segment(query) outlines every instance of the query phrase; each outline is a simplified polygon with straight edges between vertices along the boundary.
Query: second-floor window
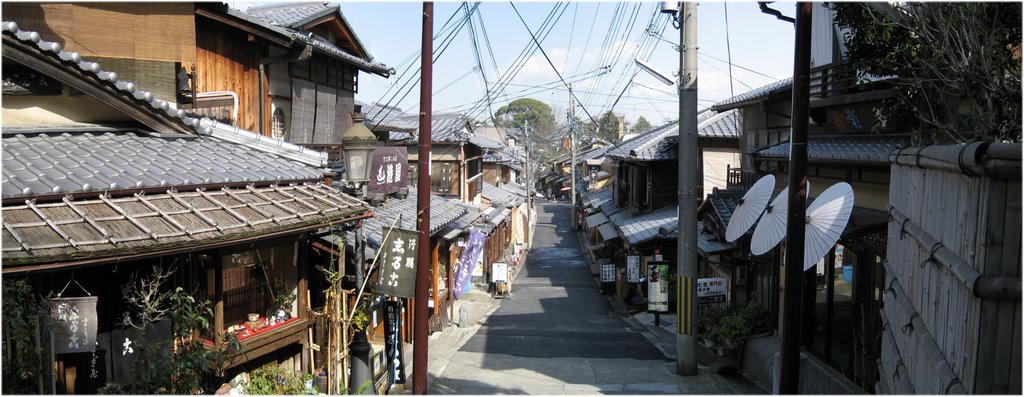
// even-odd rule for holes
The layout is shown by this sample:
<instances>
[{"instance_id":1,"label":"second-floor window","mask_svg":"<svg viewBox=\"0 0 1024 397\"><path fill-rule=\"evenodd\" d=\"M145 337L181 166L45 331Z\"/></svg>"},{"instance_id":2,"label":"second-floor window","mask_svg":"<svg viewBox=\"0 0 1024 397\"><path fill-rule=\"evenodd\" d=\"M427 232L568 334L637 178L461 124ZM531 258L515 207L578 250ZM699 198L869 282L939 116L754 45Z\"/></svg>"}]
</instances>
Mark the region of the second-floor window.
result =
<instances>
[{"instance_id":1,"label":"second-floor window","mask_svg":"<svg viewBox=\"0 0 1024 397\"><path fill-rule=\"evenodd\" d=\"M431 191L438 194L445 195L460 195L458 180L458 176L459 172L457 164L448 162L433 162L431 170Z\"/></svg>"}]
</instances>

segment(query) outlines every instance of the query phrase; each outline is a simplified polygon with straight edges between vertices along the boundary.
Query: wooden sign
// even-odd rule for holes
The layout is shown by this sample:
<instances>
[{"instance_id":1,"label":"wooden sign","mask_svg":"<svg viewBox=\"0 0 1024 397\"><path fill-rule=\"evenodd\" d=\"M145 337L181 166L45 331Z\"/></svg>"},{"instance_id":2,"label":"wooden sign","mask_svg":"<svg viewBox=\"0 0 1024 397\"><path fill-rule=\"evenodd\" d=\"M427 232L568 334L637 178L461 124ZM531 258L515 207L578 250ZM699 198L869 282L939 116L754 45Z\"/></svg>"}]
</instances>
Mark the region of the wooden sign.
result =
<instances>
[{"instance_id":1,"label":"wooden sign","mask_svg":"<svg viewBox=\"0 0 1024 397\"><path fill-rule=\"evenodd\" d=\"M99 297L90 296L86 297L62 298L53 299L51 309L51 317L56 321L53 329L55 354L89 352L95 351L96 345L97 323L97 314L96 305Z\"/></svg>"},{"instance_id":2,"label":"wooden sign","mask_svg":"<svg viewBox=\"0 0 1024 397\"><path fill-rule=\"evenodd\" d=\"M380 276L377 291L383 295L409 298L415 297L416 272L415 268L416 264L417 232L395 228L385 231L386 237L380 249Z\"/></svg>"}]
</instances>

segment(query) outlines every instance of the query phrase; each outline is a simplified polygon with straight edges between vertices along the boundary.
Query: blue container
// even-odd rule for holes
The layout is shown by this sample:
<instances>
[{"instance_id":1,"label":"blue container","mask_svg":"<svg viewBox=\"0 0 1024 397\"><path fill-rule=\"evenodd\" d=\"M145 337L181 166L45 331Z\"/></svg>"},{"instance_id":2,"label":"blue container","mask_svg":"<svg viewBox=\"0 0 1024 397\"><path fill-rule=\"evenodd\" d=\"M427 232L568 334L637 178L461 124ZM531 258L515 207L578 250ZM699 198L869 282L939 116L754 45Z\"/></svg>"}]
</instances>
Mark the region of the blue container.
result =
<instances>
[{"instance_id":1,"label":"blue container","mask_svg":"<svg viewBox=\"0 0 1024 397\"><path fill-rule=\"evenodd\" d=\"M843 266L842 277L844 282L848 283L852 283L853 281L854 272L853 267L852 265L845 265L847 266Z\"/></svg>"}]
</instances>

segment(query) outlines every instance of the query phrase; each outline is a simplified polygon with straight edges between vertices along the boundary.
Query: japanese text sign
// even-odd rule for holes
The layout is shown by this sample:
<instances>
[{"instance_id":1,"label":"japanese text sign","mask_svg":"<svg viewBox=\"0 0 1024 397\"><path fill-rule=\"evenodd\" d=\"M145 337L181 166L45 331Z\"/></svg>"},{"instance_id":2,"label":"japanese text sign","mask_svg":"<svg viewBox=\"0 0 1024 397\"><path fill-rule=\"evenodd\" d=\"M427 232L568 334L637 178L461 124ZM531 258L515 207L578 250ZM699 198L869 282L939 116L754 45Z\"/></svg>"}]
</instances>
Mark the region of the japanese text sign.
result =
<instances>
[{"instance_id":1,"label":"japanese text sign","mask_svg":"<svg viewBox=\"0 0 1024 397\"><path fill-rule=\"evenodd\" d=\"M415 293L416 262L418 237L417 232L393 228L384 232L386 236L381 247L379 262L380 270L380 276L377 291L383 295L409 298L413 298Z\"/></svg>"},{"instance_id":2,"label":"japanese text sign","mask_svg":"<svg viewBox=\"0 0 1024 397\"><path fill-rule=\"evenodd\" d=\"M385 343L386 361L390 363L388 366L393 383L398 384L404 384L406 378L405 374L404 361L403 342L399 331L401 328L401 303L394 301L384 301L385 315Z\"/></svg>"},{"instance_id":3,"label":"japanese text sign","mask_svg":"<svg viewBox=\"0 0 1024 397\"><path fill-rule=\"evenodd\" d=\"M89 352L95 351L96 346L97 322L97 312L96 305L99 297L90 296L88 297L60 298L53 299L51 309L51 316L56 322L54 329L54 354Z\"/></svg>"},{"instance_id":4,"label":"japanese text sign","mask_svg":"<svg viewBox=\"0 0 1024 397\"><path fill-rule=\"evenodd\" d=\"M409 184L406 178L408 163L407 149L403 147L381 146L374 149L372 164L372 173L368 186L368 192L392 193Z\"/></svg>"},{"instance_id":5,"label":"japanese text sign","mask_svg":"<svg viewBox=\"0 0 1024 397\"><path fill-rule=\"evenodd\" d=\"M504 283L508 282L508 267L507 263L501 262L496 262L492 264L492 282L497 283Z\"/></svg>"},{"instance_id":6,"label":"japanese text sign","mask_svg":"<svg viewBox=\"0 0 1024 397\"><path fill-rule=\"evenodd\" d=\"M640 268L640 255L626 255L626 266L627 282L632 283L640 283L640 274L639 272Z\"/></svg>"},{"instance_id":7,"label":"japanese text sign","mask_svg":"<svg viewBox=\"0 0 1024 397\"><path fill-rule=\"evenodd\" d=\"M483 248L487 239L486 235L482 232L474 228L471 228L466 243L461 256L456 265L455 281L454 292L456 299L460 298L462 292L468 284L471 275L478 261L482 258Z\"/></svg>"},{"instance_id":8,"label":"japanese text sign","mask_svg":"<svg viewBox=\"0 0 1024 397\"><path fill-rule=\"evenodd\" d=\"M697 295L699 303L726 302L727 287L725 278L717 277L715 278L699 278L697 282Z\"/></svg>"}]
</instances>

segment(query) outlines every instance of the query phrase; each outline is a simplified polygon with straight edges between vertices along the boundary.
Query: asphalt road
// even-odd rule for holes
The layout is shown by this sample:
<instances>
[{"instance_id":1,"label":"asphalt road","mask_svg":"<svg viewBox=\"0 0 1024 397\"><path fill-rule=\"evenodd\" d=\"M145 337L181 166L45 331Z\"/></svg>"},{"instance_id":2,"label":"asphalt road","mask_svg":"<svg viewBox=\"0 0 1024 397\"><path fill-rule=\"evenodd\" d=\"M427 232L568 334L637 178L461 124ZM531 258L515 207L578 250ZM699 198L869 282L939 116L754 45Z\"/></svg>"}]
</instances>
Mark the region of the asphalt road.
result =
<instances>
[{"instance_id":1,"label":"asphalt road","mask_svg":"<svg viewBox=\"0 0 1024 397\"><path fill-rule=\"evenodd\" d=\"M475 335L459 351L541 358L567 357L654 360L669 360L615 312L606 297L602 295L581 252L578 239L570 227L568 205L546 203L538 206L538 219L534 239L534 247L529 256L528 262L514 282L512 296L504 300Z\"/></svg>"}]
</instances>

